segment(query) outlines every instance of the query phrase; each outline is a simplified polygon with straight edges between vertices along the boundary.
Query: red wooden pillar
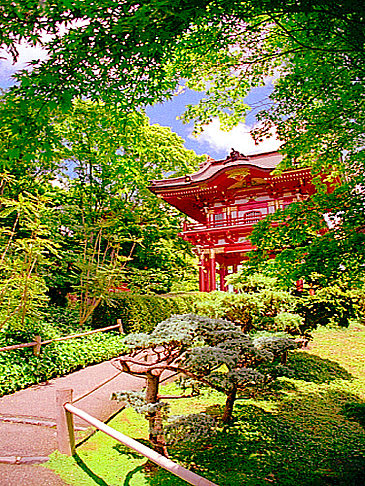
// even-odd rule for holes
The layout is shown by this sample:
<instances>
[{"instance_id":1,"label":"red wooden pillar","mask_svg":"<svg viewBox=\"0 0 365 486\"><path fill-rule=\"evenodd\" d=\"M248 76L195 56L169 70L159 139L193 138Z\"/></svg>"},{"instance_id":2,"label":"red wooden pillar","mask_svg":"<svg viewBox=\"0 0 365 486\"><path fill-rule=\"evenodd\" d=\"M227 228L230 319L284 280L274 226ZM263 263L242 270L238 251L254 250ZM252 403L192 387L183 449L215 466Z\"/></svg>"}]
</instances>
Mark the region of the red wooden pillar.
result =
<instances>
[{"instance_id":1,"label":"red wooden pillar","mask_svg":"<svg viewBox=\"0 0 365 486\"><path fill-rule=\"evenodd\" d=\"M202 252L201 257L199 271L199 290L202 292L209 292L210 290L210 264L209 255L206 255Z\"/></svg>"},{"instance_id":2,"label":"red wooden pillar","mask_svg":"<svg viewBox=\"0 0 365 486\"><path fill-rule=\"evenodd\" d=\"M224 291L223 292L227 291L227 286L225 280L225 278L228 274L228 270L226 265L221 265L220 268L219 272L220 280L220 291Z\"/></svg>"},{"instance_id":3,"label":"red wooden pillar","mask_svg":"<svg viewBox=\"0 0 365 486\"><path fill-rule=\"evenodd\" d=\"M203 252L200 256L199 275L199 290L202 292L206 291L205 290L205 262L204 255Z\"/></svg>"},{"instance_id":4,"label":"red wooden pillar","mask_svg":"<svg viewBox=\"0 0 365 486\"><path fill-rule=\"evenodd\" d=\"M209 262L209 271L210 275L209 276L209 292L217 290L216 289L216 264L215 253L214 249L210 249Z\"/></svg>"},{"instance_id":5,"label":"red wooden pillar","mask_svg":"<svg viewBox=\"0 0 365 486\"><path fill-rule=\"evenodd\" d=\"M209 292L210 290L210 264L209 255L205 256L204 257L204 292Z\"/></svg>"}]
</instances>

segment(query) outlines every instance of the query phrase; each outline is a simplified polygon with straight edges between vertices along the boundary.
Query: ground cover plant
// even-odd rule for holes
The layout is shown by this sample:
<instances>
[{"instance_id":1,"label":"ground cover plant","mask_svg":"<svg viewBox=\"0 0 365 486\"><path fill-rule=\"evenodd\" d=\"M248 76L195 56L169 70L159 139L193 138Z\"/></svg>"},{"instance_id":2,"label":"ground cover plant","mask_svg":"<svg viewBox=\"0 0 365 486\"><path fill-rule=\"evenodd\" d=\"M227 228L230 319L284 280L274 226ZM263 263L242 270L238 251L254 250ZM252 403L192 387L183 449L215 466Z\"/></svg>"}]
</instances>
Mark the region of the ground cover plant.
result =
<instances>
[{"instance_id":1,"label":"ground cover plant","mask_svg":"<svg viewBox=\"0 0 365 486\"><path fill-rule=\"evenodd\" d=\"M41 336L42 341L82 333L96 327L105 327L116 324L118 318L122 318L123 328L126 333L132 330L149 331L162 319L170 317L174 312L185 312L193 309L196 301L203 297L197 293L167 296L145 295L139 295L128 293L116 294L113 305L103 305L98 309L92 322L80 326L78 316L79 311L76 304L65 307L48 305L47 310L35 320L26 320L23 326L16 320L12 323L7 323L0 331L0 347L33 342L36 335ZM118 330L115 330L42 346L40 356L34 356L32 347L10 351L0 352L0 396L11 393L31 385L39 383L118 356L124 352L123 337Z\"/></svg>"},{"instance_id":2,"label":"ground cover plant","mask_svg":"<svg viewBox=\"0 0 365 486\"><path fill-rule=\"evenodd\" d=\"M348 329L330 328L320 328L314 332L314 338L309 349L291 352L287 362L293 371L293 377L280 379L278 384L272 389L242 397L236 402L234 412L236 419L232 426L218 428L217 436L176 445L169 450L171 458L221 486L234 486L238 485L261 486L271 484L283 486L301 485L306 486L359 485L365 482L365 431L356 417L350 418L346 410L350 404L360 406L364 403L365 377L363 359L365 348L365 326L355 322ZM164 486L186 484L167 473L143 467L147 461L100 433L96 434L77 449L77 456L70 458L55 453L47 466L53 469L71 485L84 486L99 484L106 486L121 484L132 486ZM172 414L185 414L203 411L219 417L223 411L224 397L215 391L205 391L200 396L172 401ZM144 442L148 436L147 422L131 409L126 409L111 421L110 425L126 434ZM165 392L169 395L178 390L172 390L173 385L168 385Z\"/></svg>"},{"instance_id":3,"label":"ground cover plant","mask_svg":"<svg viewBox=\"0 0 365 486\"><path fill-rule=\"evenodd\" d=\"M11 393L28 386L46 381L52 378L58 377L88 366L119 356L124 351L123 336L116 330L89 335L65 341L55 342L42 346L40 356L34 356L32 347L0 352L0 396ZM24 329L15 329L11 326L0 329L0 347L29 342L34 342L34 335L41 335L42 341L82 333L91 329L87 326L78 326L77 310L69 309L52 308L50 312L50 321L34 322Z\"/></svg>"}]
</instances>

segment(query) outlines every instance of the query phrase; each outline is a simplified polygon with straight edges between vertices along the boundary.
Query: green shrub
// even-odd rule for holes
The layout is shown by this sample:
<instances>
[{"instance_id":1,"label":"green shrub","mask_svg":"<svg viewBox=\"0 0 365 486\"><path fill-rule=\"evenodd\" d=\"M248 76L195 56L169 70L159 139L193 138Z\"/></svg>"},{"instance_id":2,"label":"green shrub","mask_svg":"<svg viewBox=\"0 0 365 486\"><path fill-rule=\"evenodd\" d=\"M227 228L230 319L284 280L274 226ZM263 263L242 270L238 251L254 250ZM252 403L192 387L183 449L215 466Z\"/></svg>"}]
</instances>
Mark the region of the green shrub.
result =
<instances>
[{"instance_id":1,"label":"green shrub","mask_svg":"<svg viewBox=\"0 0 365 486\"><path fill-rule=\"evenodd\" d=\"M344 290L335 285L333 286L320 289L316 291L315 295L309 295L302 298L298 298L295 308L295 312L304 318L304 322L301 329L303 333L315 328L319 325L326 326L332 324L342 327L348 327L351 319L358 317L359 313L359 303L360 297L358 292L350 290Z\"/></svg>"},{"instance_id":2,"label":"green shrub","mask_svg":"<svg viewBox=\"0 0 365 486\"><path fill-rule=\"evenodd\" d=\"M174 314L182 314L196 311L197 302L205 299L208 294L201 293L171 294L167 294L159 296L155 295L138 295L125 292L125 293L116 294L111 304L107 303L100 305L94 312L92 319L92 328L99 328L106 327L115 324L117 319L122 319L123 326L125 333L138 332L151 332L158 323L170 317Z\"/></svg>"},{"instance_id":3,"label":"green shrub","mask_svg":"<svg viewBox=\"0 0 365 486\"><path fill-rule=\"evenodd\" d=\"M121 354L125 348L122 342L123 336L115 332L104 332L62 342L57 342L42 346L40 356L34 356L31 348L25 348L12 351L0 352L0 396L11 393L22 388L54 378L102 361L108 360Z\"/></svg>"},{"instance_id":4,"label":"green shrub","mask_svg":"<svg viewBox=\"0 0 365 486\"><path fill-rule=\"evenodd\" d=\"M348 418L353 419L359 423L363 427L365 427L365 403L351 402L349 402L344 405L343 410L344 415Z\"/></svg>"},{"instance_id":5,"label":"green shrub","mask_svg":"<svg viewBox=\"0 0 365 486\"><path fill-rule=\"evenodd\" d=\"M253 330L269 330L274 332L283 330L283 324L282 320L276 320L276 316L282 313L287 313L293 308L294 304L295 298L287 292L278 290L272 291L266 289L262 291L236 294L221 292L214 292L206 294L206 298L202 301L197 303L197 313L214 318L221 318L229 320L239 325L244 332L249 332ZM297 334L298 330L294 325L293 318L288 332Z\"/></svg>"}]
</instances>

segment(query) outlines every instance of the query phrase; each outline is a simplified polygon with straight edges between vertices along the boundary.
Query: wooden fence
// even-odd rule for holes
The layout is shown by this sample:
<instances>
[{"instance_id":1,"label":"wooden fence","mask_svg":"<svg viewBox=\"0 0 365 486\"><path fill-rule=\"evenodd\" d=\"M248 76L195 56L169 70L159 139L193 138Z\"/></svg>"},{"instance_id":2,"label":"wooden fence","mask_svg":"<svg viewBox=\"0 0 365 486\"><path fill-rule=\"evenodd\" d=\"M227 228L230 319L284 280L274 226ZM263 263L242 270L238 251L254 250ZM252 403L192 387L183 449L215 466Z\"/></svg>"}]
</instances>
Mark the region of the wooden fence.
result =
<instances>
[{"instance_id":1,"label":"wooden fence","mask_svg":"<svg viewBox=\"0 0 365 486\"><path fill-rule=\"evenodd\" d=\"M159 466L170 472L176 476L181 478L193 486L219 486L174 462L141 443L119 432L80 409L76 408L72 403L72 389L60 389L56 391L57 417L57 434L58 448L60 452L70 456L75 455L75 437L73 419L73 414L119 442L139 453Z\"/></svg>"},{"instance_id":2,"label":"wooden fence","mask_svg":"<svg viewBox=\"0 0 365 486\"><path fill-rule=\"evenodd\" d=\"M71 335L63 337L42 341L40 336L35 336L33 342L13 345L7 346L0 348L0 352L6 351L10 351L23 348L33 347L33 351L34 355L38 356L41 350L41 346L49 344L53 342L59 342L81 337L118 328L121 334L124 332L122 323L122 319L117 319L117 324L103 328L89 331L83 333Z\"/></svg>"}]
</instances>

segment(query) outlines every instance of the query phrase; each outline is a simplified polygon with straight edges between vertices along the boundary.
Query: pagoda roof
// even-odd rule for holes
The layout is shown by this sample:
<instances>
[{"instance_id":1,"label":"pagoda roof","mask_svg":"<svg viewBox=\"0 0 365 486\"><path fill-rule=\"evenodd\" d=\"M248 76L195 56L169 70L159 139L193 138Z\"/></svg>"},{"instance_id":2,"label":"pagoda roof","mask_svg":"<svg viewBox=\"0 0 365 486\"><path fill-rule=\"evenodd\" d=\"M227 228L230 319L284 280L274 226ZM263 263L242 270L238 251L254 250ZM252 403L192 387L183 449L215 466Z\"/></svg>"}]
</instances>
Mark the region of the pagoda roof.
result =
<instances>
[{"instance_id":1,"label":"pagoda roof","mask_svg":"<svg viewBox=\"0 0 365 486\"><path fill-rule=\"evenodd\" d=\"M225 172L229 169L232 169L251 166L253 168L262 169L262 175L268 175L282 160L282 155L275 151L246 156L232 149L230 155L224 159L216 161L208 157L207 161L201 164L199 169L196 173L169 179L155 180L151 181L152 185L148 188L154 193L158 193L160 189L170 189L188 187L195 183L206 182L213 178L221 172Z\"/></svg>"},{"instance_id":2,"label":"pagoda roof","mask_svg":"<svg viewBox=\"0 0 365 486\"><path fill-rule=\"evenodd\" d=\"M275 188L293 187L311 179L309 168L304 168L285 171L278 175L274 175L273 171L282 160L282 155L275 151L246 156L233 150L226 159L216 161L209 158L202 164L197 172L183 176L167 179L151 181L150 190L170 204L196 221L202 222L206 220L205 209L215 201L223 200L228 201L234 199L237 195L250 198L263 191L267 193Z\"/></svg>"}]
</instances>

